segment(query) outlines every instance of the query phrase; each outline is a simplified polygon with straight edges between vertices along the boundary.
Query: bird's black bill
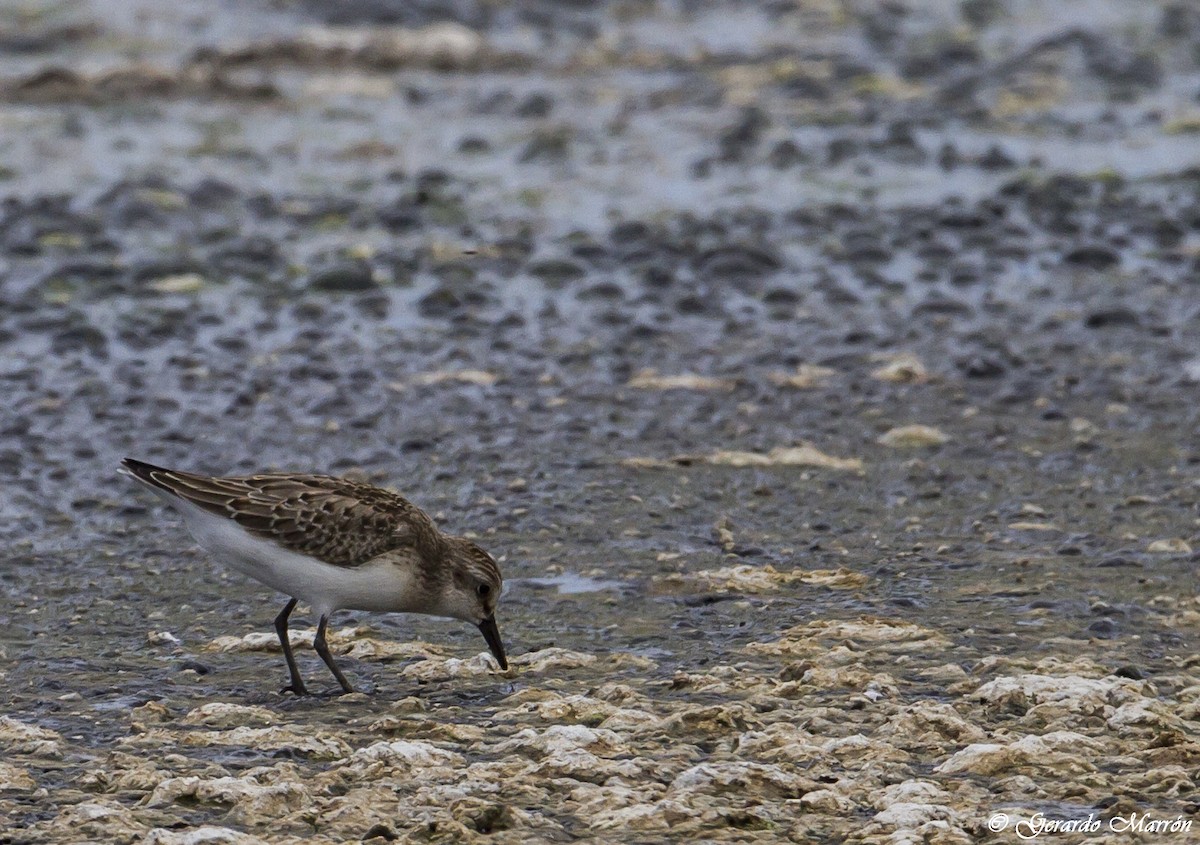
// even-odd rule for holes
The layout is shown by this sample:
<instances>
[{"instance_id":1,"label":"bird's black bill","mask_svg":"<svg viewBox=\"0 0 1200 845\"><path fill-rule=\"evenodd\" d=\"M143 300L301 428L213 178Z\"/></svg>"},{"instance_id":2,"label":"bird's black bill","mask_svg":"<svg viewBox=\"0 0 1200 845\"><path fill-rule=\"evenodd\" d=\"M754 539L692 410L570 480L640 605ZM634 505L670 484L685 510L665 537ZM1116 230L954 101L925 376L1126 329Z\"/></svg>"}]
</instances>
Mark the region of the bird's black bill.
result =
<instances>
[{"instance_id":1,"label":"bird's black bill","mask_svg":"<svg viewBox=\"0 0 1200 845\"><path fill-rule=\"evenodd\" d=\"M500 634L493 614L477 624L484 637L489 649L499 664L502 670L508 670L508 664Z\"/></svg>"}]
</instances>

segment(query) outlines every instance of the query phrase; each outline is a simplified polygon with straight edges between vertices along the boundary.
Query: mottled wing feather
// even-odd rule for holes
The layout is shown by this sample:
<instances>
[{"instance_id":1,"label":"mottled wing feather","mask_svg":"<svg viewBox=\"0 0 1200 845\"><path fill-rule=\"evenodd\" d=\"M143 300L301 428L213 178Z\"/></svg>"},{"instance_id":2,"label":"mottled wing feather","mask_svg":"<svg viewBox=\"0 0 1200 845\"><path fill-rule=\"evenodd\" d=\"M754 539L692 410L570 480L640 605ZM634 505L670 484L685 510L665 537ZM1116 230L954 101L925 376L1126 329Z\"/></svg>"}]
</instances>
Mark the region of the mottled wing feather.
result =
<instances>
[{"instance_id":1,"label":"mottled wing feather","mask_svg":"<svg viewBox=\"0 0 1200 845\"><path fill-rule=\"evenodd\" d=\"M177 471L155 470L152 481L207 511L231 518L253 534L271 540L289 550L310 555L335 566L355 567L387 551L408 547L421 547L436 542L437 532L427 515L401 496L376 487L326 476L269 475L211 478Z\"/></svg>"},{"instance_id":2,"label":"mottled wing feather","mask_svg":"<svg viewBox=\"0 0 1200 845\"><path fill-rule=\"evenodd\" d=\"M336 489L316 491L274 490L270 495L285 495L276 506L264 513L260 507L267 502L252 496L233 511L233 518L246 527L290 549L308 554L338 566L356 566L382 553L406 545L414 545L416 539L411 528L414 508L406 502L381 500L377 497L363 498L365 491Z\"/></svg>"}]
</instances>

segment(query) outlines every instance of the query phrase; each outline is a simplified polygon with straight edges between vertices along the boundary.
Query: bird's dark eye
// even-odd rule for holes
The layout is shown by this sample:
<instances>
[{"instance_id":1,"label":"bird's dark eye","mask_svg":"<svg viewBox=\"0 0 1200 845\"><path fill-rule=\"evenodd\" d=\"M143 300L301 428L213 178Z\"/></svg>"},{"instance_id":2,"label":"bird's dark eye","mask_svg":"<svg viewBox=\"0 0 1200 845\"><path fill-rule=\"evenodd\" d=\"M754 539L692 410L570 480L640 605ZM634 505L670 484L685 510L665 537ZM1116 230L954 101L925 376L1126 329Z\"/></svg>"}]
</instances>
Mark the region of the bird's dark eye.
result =
<instances>
[{"instance_id":1,"label":"bird's dark eye","mask_svg":"<svg viewBox=\"0 0 1200 845\"><path fill-rule=\"evenodd\" d=\"M489 584L485 583L480 583L477 588L477 593L480 598L486 598L490 594L491 588Z\"/></svg>"}]
</instances>

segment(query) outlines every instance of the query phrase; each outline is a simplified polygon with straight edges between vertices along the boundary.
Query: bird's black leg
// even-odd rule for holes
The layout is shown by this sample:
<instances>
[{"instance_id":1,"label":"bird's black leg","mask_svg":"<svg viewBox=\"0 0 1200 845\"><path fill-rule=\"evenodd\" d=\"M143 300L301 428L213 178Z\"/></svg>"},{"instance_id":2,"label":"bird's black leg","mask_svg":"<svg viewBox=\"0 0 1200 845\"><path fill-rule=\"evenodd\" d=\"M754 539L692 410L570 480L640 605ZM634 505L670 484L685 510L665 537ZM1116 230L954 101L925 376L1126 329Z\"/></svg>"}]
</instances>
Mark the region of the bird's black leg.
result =
<instances>
[{"instance_id":1,"label":"bird's black leg","mask_svg":"<svg viewBox=\"0 0 1200 845\"><path fill-rule=\"evenodd\" d=\"M329 615L323 615L320 619L314 642L314 648L325 663L346 693L353 693L354 689L334 662L326 641L326 631Z\"/></svg>"},{"instance_id":2,"label":"bird's black leg","mask_svg":"<svg viewBox=\"0 0 1200 845\"><path fill-rule=\"evenodd\" d=\"M275 628L278 634L291 678L291 684L281 691L286 692L291 692L297 695L306 695L307 691L295 660L289 639L288 630L288 623L289 617L299 601L293 597L275 619Z\"/></svg>"}]
</instances>

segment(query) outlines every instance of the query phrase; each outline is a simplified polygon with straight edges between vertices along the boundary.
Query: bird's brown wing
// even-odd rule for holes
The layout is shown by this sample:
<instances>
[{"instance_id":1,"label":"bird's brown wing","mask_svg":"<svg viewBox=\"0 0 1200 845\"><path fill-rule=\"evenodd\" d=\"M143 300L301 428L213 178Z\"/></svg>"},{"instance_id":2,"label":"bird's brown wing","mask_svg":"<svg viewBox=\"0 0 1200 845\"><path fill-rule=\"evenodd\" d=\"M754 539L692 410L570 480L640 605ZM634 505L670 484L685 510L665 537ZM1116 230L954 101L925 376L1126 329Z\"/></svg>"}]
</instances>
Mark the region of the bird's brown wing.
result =
<instances>
[{"instance_id":1,"label":"bird's brown wing","mask_svg":"<svg viewBox=\"0 0 1200 845\"><path fill-rule=\"evenodd\" d=\"M287 550L310 555L334 566L355 567L387 551L410 547L429 555L435 551L440 536L429 517L405 498L381 488L327 476L282 473L235 477L211 477L165 469L128 459L122 465L144 483L163 489L206 511L229 518L256 536L273 541Z\"/></svg>"}]
</instances>

